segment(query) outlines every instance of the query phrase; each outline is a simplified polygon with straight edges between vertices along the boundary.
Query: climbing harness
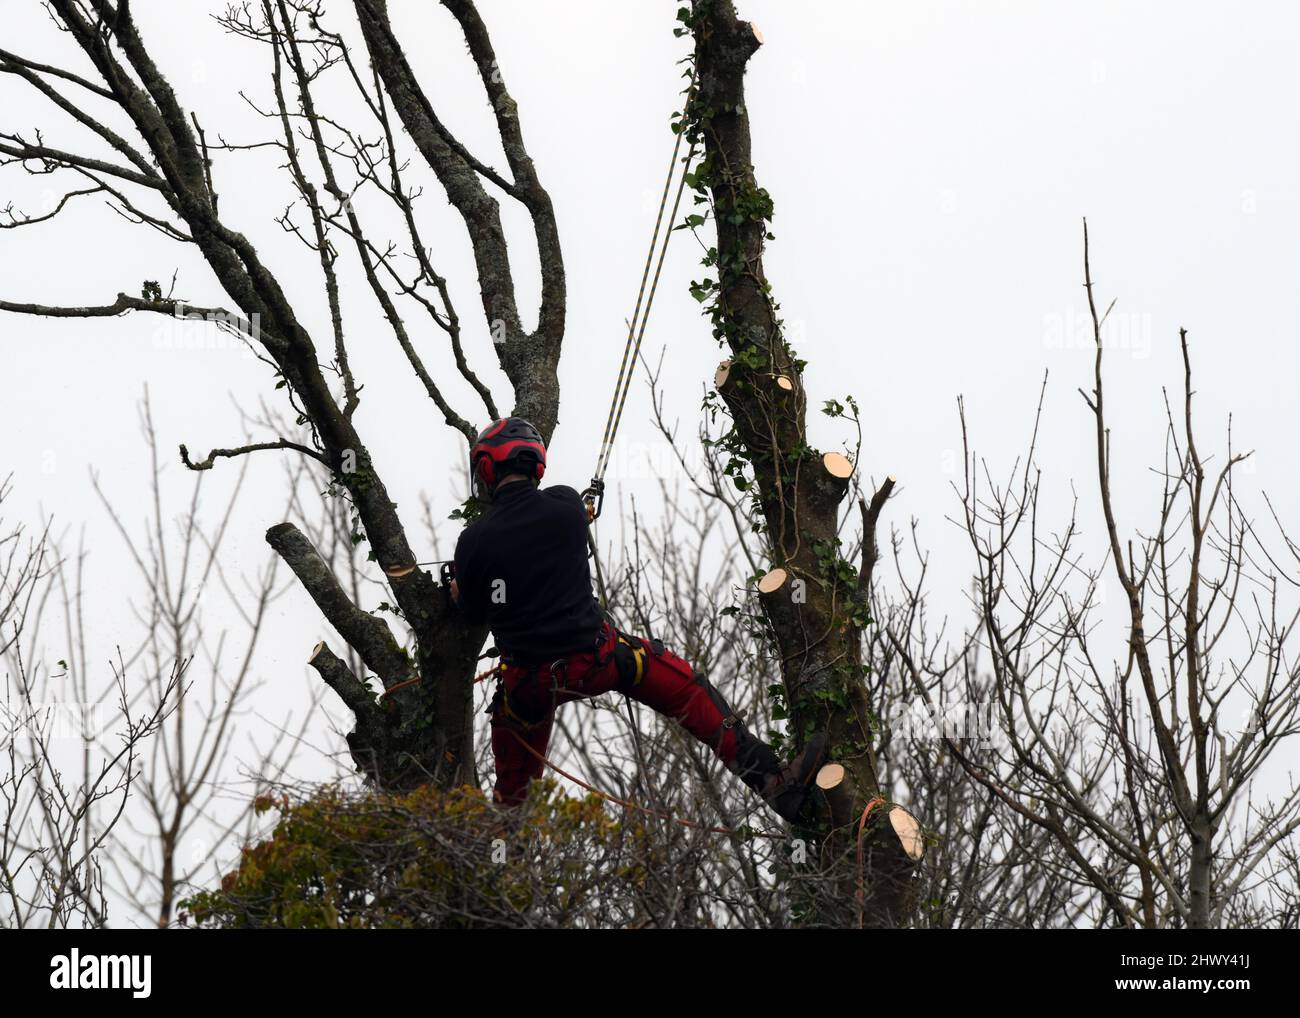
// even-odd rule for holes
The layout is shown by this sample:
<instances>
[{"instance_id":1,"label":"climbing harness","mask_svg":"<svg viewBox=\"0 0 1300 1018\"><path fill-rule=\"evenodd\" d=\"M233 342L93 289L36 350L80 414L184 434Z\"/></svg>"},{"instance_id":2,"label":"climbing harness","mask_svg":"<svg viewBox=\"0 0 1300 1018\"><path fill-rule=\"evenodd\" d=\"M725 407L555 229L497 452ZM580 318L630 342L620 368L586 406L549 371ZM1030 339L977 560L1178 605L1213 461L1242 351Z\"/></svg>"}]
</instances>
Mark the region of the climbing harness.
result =
<instances>
[{"instance_id":1,"label":"climbing harness","mask_svg":"<svg viewBox=\"0 0 1300 1018\"><path fill-rule=\"evenodd\" d=\"M669 230L663 231L664 215L677 166L682 137L685 132L686 115L695 93L692 84L679 122L679 126L632 318L597 460L596 468L589 486L582 494L591 521L600 516L605 488L604 477L634 373L670 239L674 230L671 224L676 220L690 165L695 155L696 145L693 140L684 161L672 208ZM649 275L653 263L655 268L653 278ZM664 238L660 246L661 231ZM650 284L647 297L647 280Z\"/></svg>"},{"instance_id":2,"label":"climbing harness","mask_svg":"<svg viewBox=\"0 0 1300 1018\"><path fill-rule=\"evenodd\" d=\"M556 765L547 755L530 744L520 733L536 727L537 723L526 717L511 704L510 693L502 680L490 702L486 713L508 719L512 724L504 729L531 756L547 768L607 802L652 817L704 832L732 836L749 836L781 841L788 837L783 833L708 825L687 819L609 793ZM643 639L627 634L608 624L594 646L594 662L608 664L612 656L619 673L619 687L625 690L642 682L650 655L661 656L669 653L661 640L655 638ZM564 685L558 674L567 671L568 657L549 662L541 662L525 665L528 680L549 673L553 710L558 704L555 699ZM741 716L727 707L718 732L741 725ZM714 697L721 698L706 679L701 683ZM503 660L498 667L502 672L510 662Z\"/></svg>"},{"instance_id":3,"label":"climbing harness","mask_svg":"<svg viewBox=\"0 0 1300 1018\"><path fill-rule=\"evenodd\" d=\"M639 685L644 678L647 666L647 653L643 644L637 639L615 630L617 643L614 648L615 662L622 681L633 686Z\"/></svg>"}]
</instances>

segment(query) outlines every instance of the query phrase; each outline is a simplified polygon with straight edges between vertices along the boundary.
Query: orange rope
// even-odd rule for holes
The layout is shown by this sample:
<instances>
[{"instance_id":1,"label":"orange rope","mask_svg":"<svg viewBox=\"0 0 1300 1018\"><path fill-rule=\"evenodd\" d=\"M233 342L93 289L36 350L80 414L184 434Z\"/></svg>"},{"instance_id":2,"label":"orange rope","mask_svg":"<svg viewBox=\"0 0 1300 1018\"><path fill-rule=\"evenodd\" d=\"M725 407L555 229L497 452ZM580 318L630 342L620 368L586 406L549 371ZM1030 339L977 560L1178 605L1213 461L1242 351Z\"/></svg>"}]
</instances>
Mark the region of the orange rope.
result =
<instances>
[{"instance_id":1,"label":"orange rope","mask_svg":"<svg viewBox=\"0 0 1300 1018\"><path fill-rule=\"evenodd\" d=\"M401 689L420 683L422 680L422 676L416 676L412 678L395 684L385 690L379 695L381 699ZM477 684L491 677L498 669L499 665L494 665L475 676L473 681Z\"/></svg>"},{"instance_id":2,"label":"orange rope","mask_svg":"<svg viewBox=\"0 0 1300 1018\"><path fill-rule=\"evenodd\" d=\"M878 806L883 806L886 802L881 798L877 797L868 802L859 820L857 827L857 847L856 851L857 859L858 875L856 899L858 906L858 927L862 928L864 924L865 908L865 867L863 855L863 836L867 819L872 810Z\"/></svg>"},{"instance_id":3,"label":"orange rope","mask_svg":"<svg viewBox=\"0 0 1300 1018\"><path fill-rule=\"evenodd\" d=\"M527 743L517 732L510 730L510 734L532 755L552 770L590 792L605 800L617 805L676 823L680 825L710 833L733 835L743 834L738 830L729 828L705 825L669 814L617 797L594 786L557 766ZM760 831L750 832L753 836L775 840L785 840L787 835Z\"/></svg>"},{"instance_id":4,"label":"orange rope","mask_svg":"<svg viewBox=\"0 0 1300 1018\"><path fill-rule=\"evenodd\" d=\"M397 683L383 691L380 695L380 700L401 689L417 684L421 682L421 676L416 676L398 683Z\"/></svg>"}]
</instances>

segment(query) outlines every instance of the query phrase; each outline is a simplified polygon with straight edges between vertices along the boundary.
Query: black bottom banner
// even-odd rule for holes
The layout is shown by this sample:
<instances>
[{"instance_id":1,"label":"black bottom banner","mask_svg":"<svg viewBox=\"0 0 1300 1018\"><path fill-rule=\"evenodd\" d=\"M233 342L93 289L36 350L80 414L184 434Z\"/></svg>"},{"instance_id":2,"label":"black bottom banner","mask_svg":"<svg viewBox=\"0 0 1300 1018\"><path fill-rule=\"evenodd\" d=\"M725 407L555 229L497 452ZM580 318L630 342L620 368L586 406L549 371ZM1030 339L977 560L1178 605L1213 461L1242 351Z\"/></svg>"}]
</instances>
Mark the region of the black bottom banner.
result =
<instances>
[{"instance_id":1,"label":"black bottom banner","mask_svg":"<svg viewBox=\"0 0 1300 1018\"><path fill-rule=\"evenodd\" d=\"M484 934L432 930L412 932L242 931L11 931L0 940L0 967L9 1011L36 996L51 1004L68 997L82 1006L108 1003L129 1009L154 1005L370 1005L394 992L393 1007L412 1005L411 994L434 1006L444 993L476 992L533 995L542 979L553 994L564 984L582 987L585 1002L607 988L613 1000L634 990L644 1000L698 999L701 981L718 981L718 992L735 1003L764 998L766 977L779 980L783 1004L818 985L817 1006L826 1007L826 989L869 1000L900 993L915 1006L1000 1001L999 1007L1087 1003L1102 998L1141 998L1143 1007L1199 1001L1221 1009L1263 991L1283 997L1295 981L1295 943L1284 933L1254 931L1134 933L1081 931L776 933L744 944L745 932L705 940L699 932L642 931L583 936L578 932ZM839 964L825 968L826 951L834 951Z\"/></svg>"}]
</instances>

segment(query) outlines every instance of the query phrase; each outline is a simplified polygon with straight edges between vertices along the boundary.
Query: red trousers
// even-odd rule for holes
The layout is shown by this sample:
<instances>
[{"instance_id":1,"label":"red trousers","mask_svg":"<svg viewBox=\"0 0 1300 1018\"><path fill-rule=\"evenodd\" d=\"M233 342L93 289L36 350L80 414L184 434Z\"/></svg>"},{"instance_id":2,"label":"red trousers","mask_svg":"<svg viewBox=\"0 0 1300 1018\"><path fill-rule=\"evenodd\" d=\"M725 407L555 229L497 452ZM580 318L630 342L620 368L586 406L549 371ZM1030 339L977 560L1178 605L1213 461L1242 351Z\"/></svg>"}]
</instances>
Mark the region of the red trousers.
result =
<instances>
[{"instance_id":1,"label":"red trousers","mask_svg":"<svg viewBox=\"0 0 1300 1018\"><path fill-rule=\"evenodd\" d=\"M654 641L618 634L607 625L598 648L566 657L549 665L531 666L502 663L497 693L491 709L491 728L496 774L496 800L510 805L524 799L529 782L541 775L556 708L564 702L592 697L615 690L681 723L697 739L710 746L724 763L731 764L737 756L737 720L706 681L698 679L689 664Z\"/></svg>"}]
</instances>

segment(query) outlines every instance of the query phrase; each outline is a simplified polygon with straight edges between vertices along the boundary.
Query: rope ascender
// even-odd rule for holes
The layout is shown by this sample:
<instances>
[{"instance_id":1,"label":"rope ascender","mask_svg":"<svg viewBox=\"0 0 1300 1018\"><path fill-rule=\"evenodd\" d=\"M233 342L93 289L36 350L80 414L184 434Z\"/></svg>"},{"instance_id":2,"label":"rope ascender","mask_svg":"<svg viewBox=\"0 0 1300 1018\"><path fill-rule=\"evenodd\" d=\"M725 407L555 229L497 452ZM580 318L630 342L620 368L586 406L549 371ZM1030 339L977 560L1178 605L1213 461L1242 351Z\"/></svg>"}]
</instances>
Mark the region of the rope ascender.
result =
<instances>
[{"instance_id":1,"label":"rope ascender","mask_svg":"<svg viewBox=\"0 0 1300 1018\"><path fill-rule=\"evenodd\" d=\"M678 123L677 133L632 318L597 460L596 468L589 486L582 494L590 520L598 519L603 504L604 478L633 376L635 363L639 354L673 228L663 231L664 215L677 166L682 137L686 130L686 116L695 92L692 85ZM690 165L697 146L693 140L683 163L669 221L676 220ZM653 279L649 274L653 263L654 269Z\"/></svg>"}]
</instances>

